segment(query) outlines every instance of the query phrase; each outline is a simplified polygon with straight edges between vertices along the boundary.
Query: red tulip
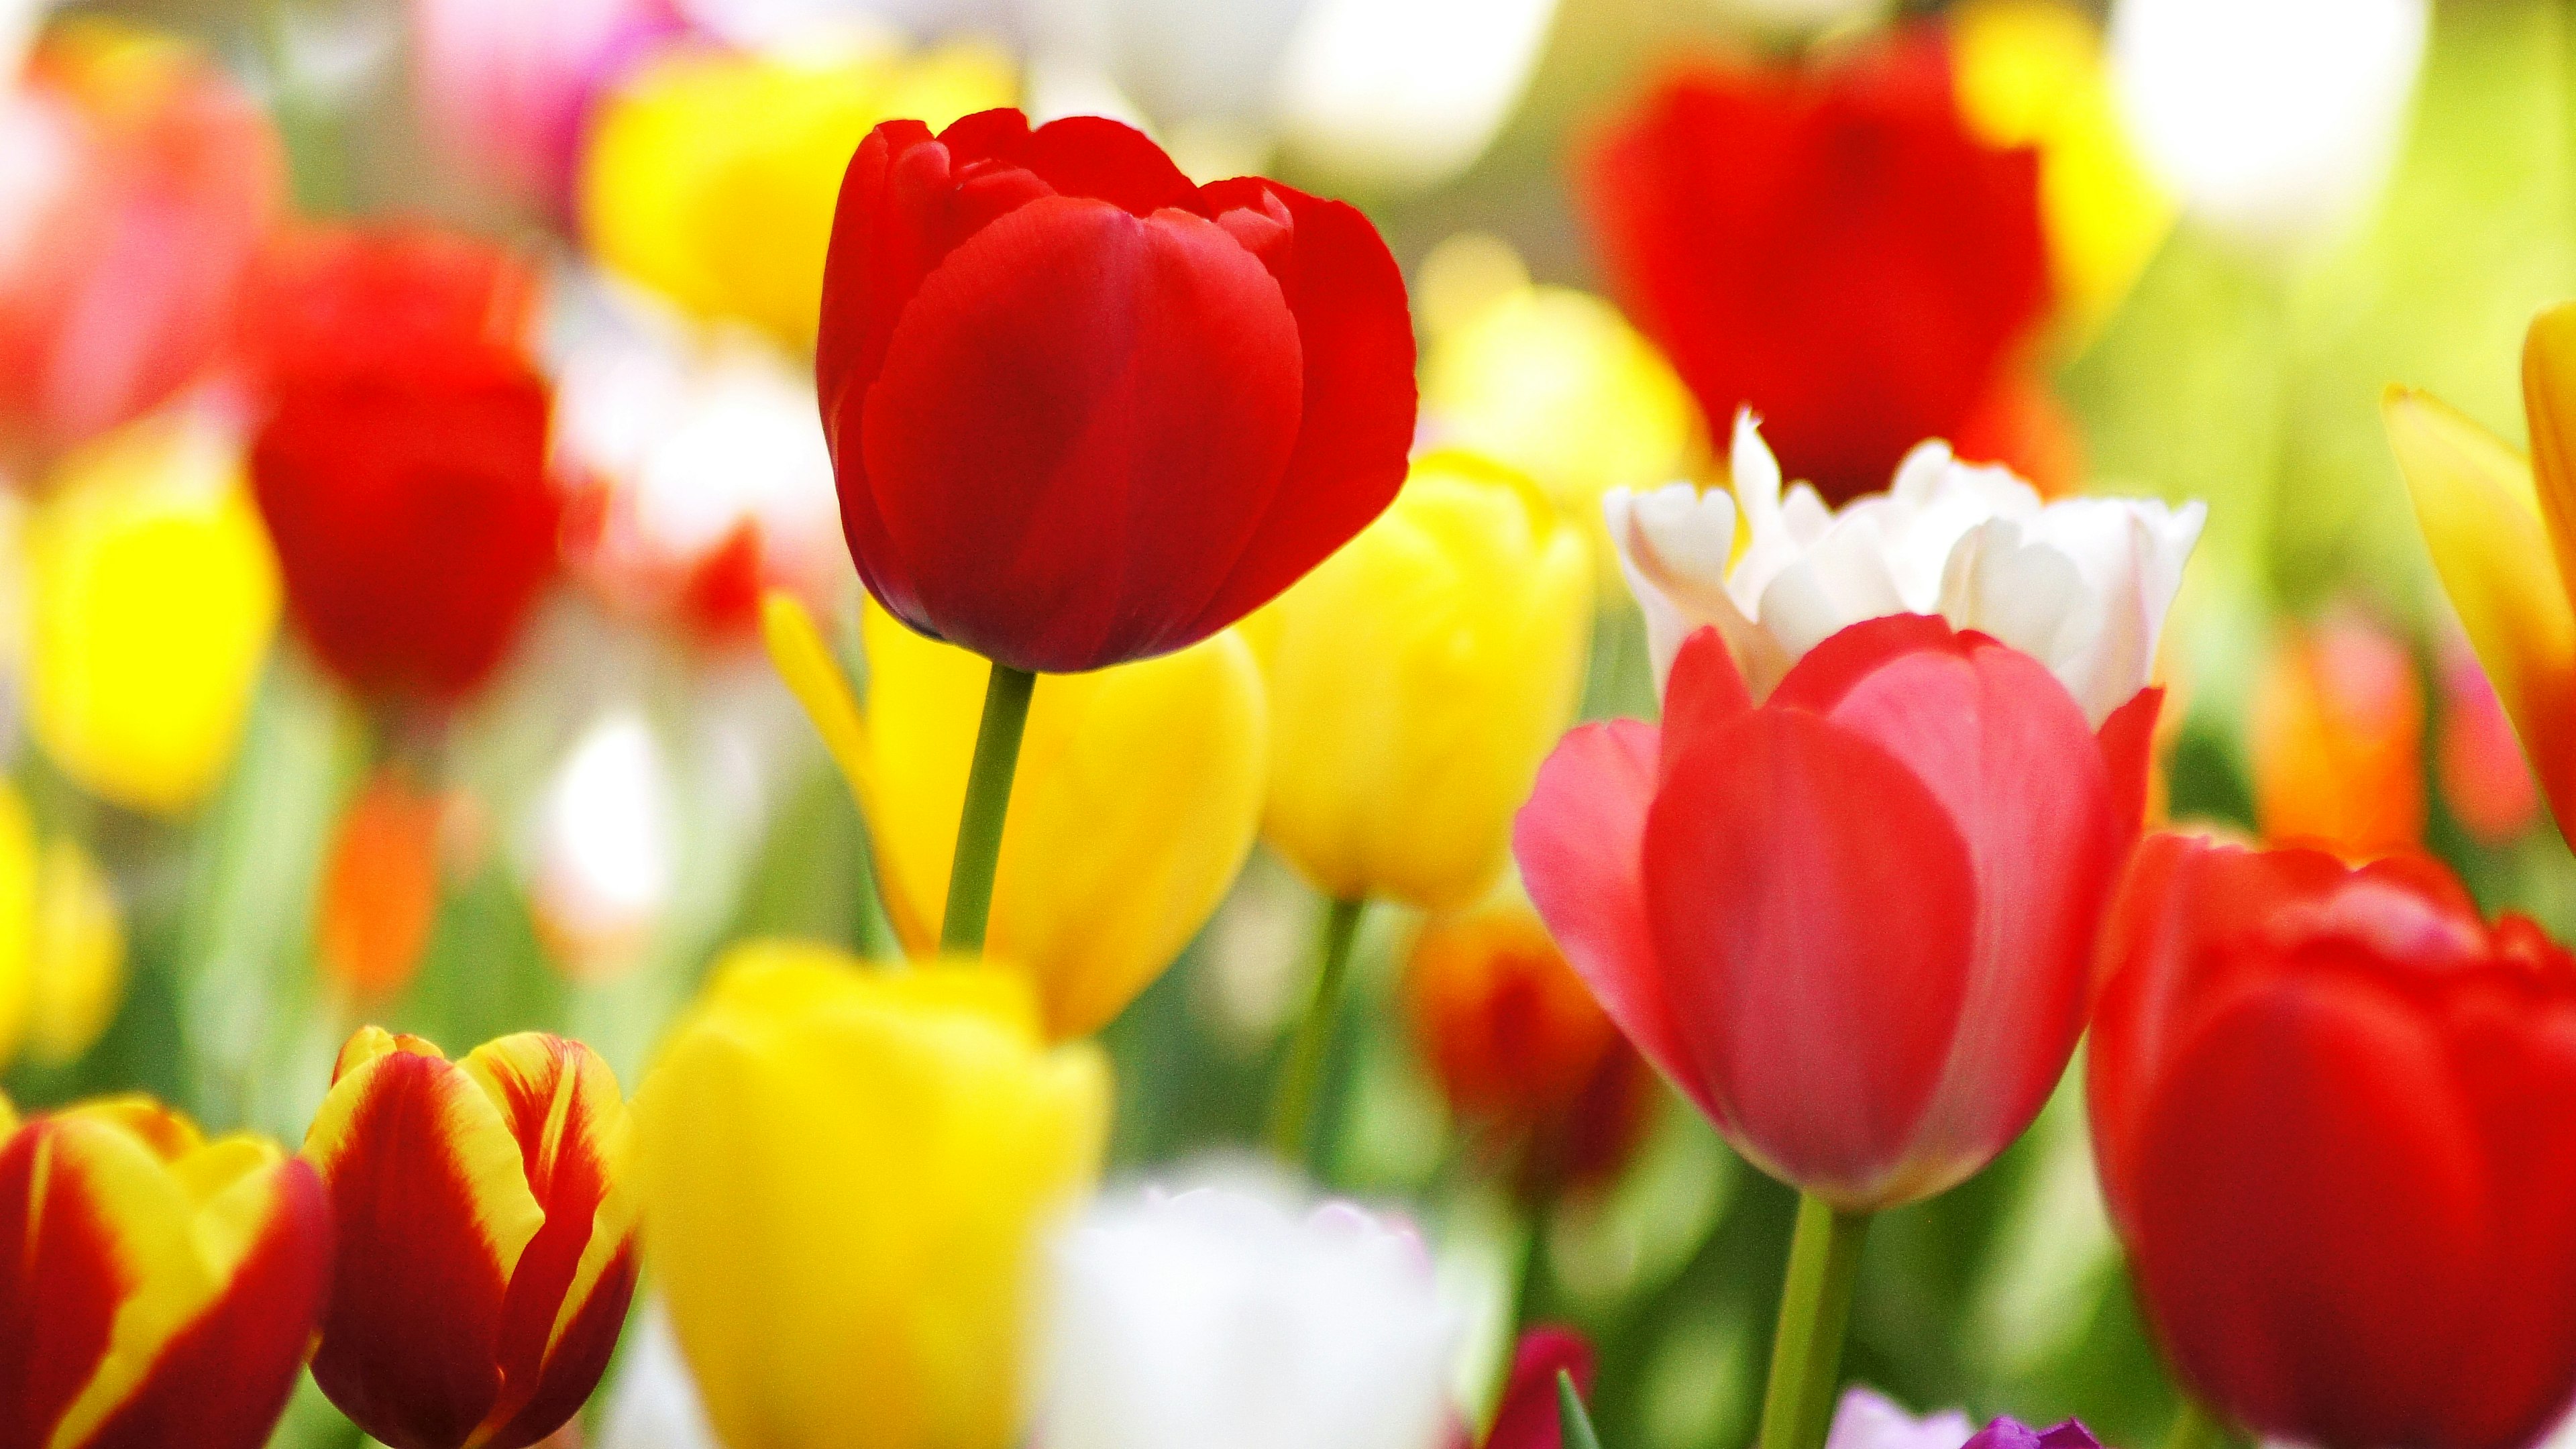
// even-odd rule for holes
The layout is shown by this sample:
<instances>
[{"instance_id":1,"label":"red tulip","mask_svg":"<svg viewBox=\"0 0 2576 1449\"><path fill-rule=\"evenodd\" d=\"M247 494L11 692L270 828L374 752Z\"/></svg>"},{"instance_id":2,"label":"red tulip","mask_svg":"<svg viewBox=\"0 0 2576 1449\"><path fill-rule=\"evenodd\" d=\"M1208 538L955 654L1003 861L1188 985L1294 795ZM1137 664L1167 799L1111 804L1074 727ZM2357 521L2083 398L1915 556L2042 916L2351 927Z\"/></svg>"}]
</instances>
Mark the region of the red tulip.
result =
<instances>
[{"instance_id":1,"label":"red tulip","mask_svg":"<svg viewBox=\"0 0 2576 1449\"><path fill-rule=\"evenodd\" d=\"M1663 347L1712 420L1751 405L1790 475L1810 478L1830 502L1885 487L1904 451L1928 437L1959 438L1994 388L2008 385L2016 352L2046 315L2050 297L2035 153L1992 149L1972 136L1957 108L1945 46L1930 37L1910 37L1813 71L1784 71L1705 65L1672 76L1611 130L1592 156L1583 187L1616 292L1642 329Z\"/></svg>"},{"instance_id":2,"label":"red tulip","mask_svg":"<svg viewBox=\"0 0 2576 1449\"><path fill-rule=\"evenodd\" d=\"M561 500L547 473L549 394L523 343L534 300L534 280L508 255L473 241L416 230L327 230L299 236L278 248L253 295L252 327L271 407L250 459L258 499L276 545L291 613L316 654L352 687L371 696L449 702L475 689L502 660L556 563Z\"/></svg>"},{"instance_id":3,"label":"red tulip","mask_svg":"<svg viewBox=\"0 0 2576 1449\"><path fill-rule=\"evenodd\" d=\"M1279 593L1382 512L1400 486L1415 418L1414 348L1401 277L1383 243L1357 210L1254 177L1194 186L1145 136L1114 122L1085 116L1031 129L1020 112L999 109L964 118L936 137L914 120L880 125L858 149L845 178L826 267L816 373L848 542L870 592L907 624L1017 669L1077 672L1173 650L1212 634Z\"/></svg>"},{"instance_id":4,"label":"red tulip","mask_svg":"<svg viewBox=\"0 0 2576 1449\"><path fill-rule=\"evenodd\" d=\"M1595 1372L1595 1355L1589 1343L1578 1333L1566 1328L1543 1326L1530 1329L1521 1336L1496 1414L1483 1442L1483 1449L1562 1449L1558 1379L1561 1372L1571 1377L1579 1394L1589 1395ZM1472 1441L1462 1432L1453 1439L1453 1449L1462 1449Z\"/></svg>"},{"instance_id":5,"label":"red tulip","mask_svg":"<svg viewBox=\"0 0 2576 1449\"><path fill-rule=\"evenodd\" d=\"M2576 1067L2576 960L2520 916L2485 925L2457 881L2428 859L2395 859L2352 870L2314 850L2261 851L2161 835L2141 847L2103 937L2106 981L2088 1064L2099 1170L2151 1320L2182 1378L2213 1408L2264 1438L2350 1448L2512 1449L2548 1429L2576 1391Z\"/></svg>"},{"instance_id":6,"label":"red tulip","mask_svg":"<svg viewBox=\"0 0 2576 1449\"><path fill-rule=\"evenodd\" d=\"M1581 727L1557 747L1516 824L1515 848L1530 894L1571 961L1625 1032L1752 1162L1842 1210L1872 1210L1935 1194L1983 1167L2030 1123L2061 1074L2090 1009L2089 967L2096 926L2135 826L2158 690L2143 690L2094 733L2074 700L2039 661L1932 616L1894 615L1853 624L1807 653L1759 707L1712 629L1685 642L1668 682L1662 728L1625 720Z\"/></svg>"}]
</instances>

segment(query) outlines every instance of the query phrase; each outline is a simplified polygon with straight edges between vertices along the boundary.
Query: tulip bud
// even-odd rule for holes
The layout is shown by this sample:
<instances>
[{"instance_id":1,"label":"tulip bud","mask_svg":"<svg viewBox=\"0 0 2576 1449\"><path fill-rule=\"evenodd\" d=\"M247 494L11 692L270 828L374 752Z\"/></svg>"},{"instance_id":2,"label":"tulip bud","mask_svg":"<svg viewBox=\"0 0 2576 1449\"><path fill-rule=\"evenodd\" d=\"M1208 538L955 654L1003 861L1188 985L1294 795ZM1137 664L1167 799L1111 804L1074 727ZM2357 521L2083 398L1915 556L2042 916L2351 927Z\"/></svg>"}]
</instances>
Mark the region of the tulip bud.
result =
<instances>
[{"instance_id":1,"label":"tulip bud","mask_svg":"<svg viewBox=\"0 0 2576 1449\"><path fill-rule=\"evenodd\" d=\"M0 1258L0 1443L56 1449L99 1449L186 1444L193 1449L261 1449L287 1402L326 1299L332 1262L330 1211L313 1169L262 1140L234 1136L207 1143L190 1121L144 1098L112 1098L18 1121L0 1098L0 1241L12 1245Z\"/></svg>"},{"instance_id":2,"label":"tulip bud","mask_svg":"<svg viewBox=\"0 0 2576 1449\"><path fill-rule=\"evenodd\" d=\"M871 974L829 947L765 941L736 948L670 1036L637 1102L654 1270L710 1420L727 1449L1005 1449L1022 1429L1020 1358L1042 1228L1086 1189L1098 1168L1110 1114L1106 1060L1087 1044L1047 1048L1027 983L1001 971L943 968Z\"/></svg>"},{"instance_id":3,"label":"tulip bud","mask_svg":"<svg viewBox=\"0 0 2576 1449\"><path fill-rule=\"evenodd\" d=\"M330 1091L309 1128L302 1155L320 1173L339 1224L339 1270L312 1373L343 1413L392 1449L521 1449L550 1434L583 1406L614 1349L635 1284L635 1222L639 1200L630 1174L627 1111L610 1068L581 1043L533 1032L500 1038L451 1063L429 1042L365 1027L343 1047Z\"/></svg>"},{"instance_id":4,"label":"tulip bud","mask_svg":"<svg viewBox=\"0 0 2576 1449\"><path fill-rule=\"evenodd\" d=\"M2356 859L2412 848L2421 840L2426 808L2422 760L2423 700L2413 660L2400 644L2358 617L2343 617L2312 628L2290 628L2267 650L2256 685L2249 726L2257 821L2270 840L2311 842Z\"/></svg>"},{"instance_id":5,"label":"tulip bud","mask_svg":"<svg viewBox=\"0 0 2576 1449\"><path fill-rule=\"evenodd\" d=\"M1245 627L1270 687L1275 747L1263 835L1320 890L1342 901L1385 895L1427 908L1462 907L1491 887L1505 860L1511 813L1526 796L1540 759L1572 718L1579 700L1594 608L1586 542L1523 476L1471 454L1444 449L1417 461L1398 500L1381 519Z\"/></svg>"}]
</instances>

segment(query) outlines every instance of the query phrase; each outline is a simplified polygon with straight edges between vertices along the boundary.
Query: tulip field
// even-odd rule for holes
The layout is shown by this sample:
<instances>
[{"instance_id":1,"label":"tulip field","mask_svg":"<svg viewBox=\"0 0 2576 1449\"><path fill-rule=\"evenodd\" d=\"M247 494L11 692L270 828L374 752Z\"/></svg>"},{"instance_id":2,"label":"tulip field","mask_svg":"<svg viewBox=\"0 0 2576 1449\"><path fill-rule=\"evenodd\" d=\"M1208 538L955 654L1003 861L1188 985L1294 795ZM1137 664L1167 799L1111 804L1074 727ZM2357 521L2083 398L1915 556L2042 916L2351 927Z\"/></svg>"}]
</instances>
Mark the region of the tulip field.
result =
<instances>
[{"instance_id":1,"label":"tulip field","mask_svg":"<svg viewBox=\"0 0 2576 1449\"><path fill-rule=\"evenodd\" d=\"M2493 0L0 0L0 1449L2576 1449L2576 3Z\"/></svg>"}]
</instances>

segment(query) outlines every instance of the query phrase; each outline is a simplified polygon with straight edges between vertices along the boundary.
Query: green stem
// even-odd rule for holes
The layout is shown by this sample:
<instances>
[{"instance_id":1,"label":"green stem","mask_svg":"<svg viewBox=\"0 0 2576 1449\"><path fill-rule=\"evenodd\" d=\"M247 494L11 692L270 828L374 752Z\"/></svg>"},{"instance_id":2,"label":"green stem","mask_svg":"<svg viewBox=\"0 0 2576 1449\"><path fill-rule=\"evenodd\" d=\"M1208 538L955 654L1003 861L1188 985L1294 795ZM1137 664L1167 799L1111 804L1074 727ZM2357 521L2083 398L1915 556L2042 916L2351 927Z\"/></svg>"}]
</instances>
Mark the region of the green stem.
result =
<instances>
[{"instance_id":1,"label":"green stem","mask_svg":"<svg viewBox=\"0 0 2576 1449\"><path fill-rule=\"evenodd\" d=\"M1788 1262L1759 1437L1759 1449L1821 1449L1829 1427L1860 1252L1870 1220L1869 1213L1844 1213L1810 1194L1801 1196Z\"/></svg>"},{"instance_id":2,"label":"green stem","mask_svg":"<svg viewBox=\"0 0 2576 1449\"><path fill-rule=\"evenodd\" d=\"M2165 1449L2221 1449L2228 1441L2228 1430L2196 1400L2185 1394L2181 1399L2175 1418L2167 1434Z\"/></svg>"},{"instance_id":3,"label":"green stem","mask_svg":"<svg viewBox=\"0 0 2576 1449\"><path fill-rule=\"evenodd\" d=\"M1317 1090L1333 1039L1353 945L1366 902L1359 900L1333 900L1324 918L1320 966L1314 990L1291 1046L1273 1097L1268 1137L1274 1156L1292 1166L1311 1166L1309 1157Z\"/></svg>"},{"instance_id":4,"label":"green stem","mask_svg":"<svg viewBox=\"0 0 2576 1449\"><path fill-rule=\"evenodd\" d=\"M940 943L943 952L977 954L984 946L996 871L1021 740L1036 679L1034 674L994 663L989 679L955 846Z\"/></svg>"}]
</instances>

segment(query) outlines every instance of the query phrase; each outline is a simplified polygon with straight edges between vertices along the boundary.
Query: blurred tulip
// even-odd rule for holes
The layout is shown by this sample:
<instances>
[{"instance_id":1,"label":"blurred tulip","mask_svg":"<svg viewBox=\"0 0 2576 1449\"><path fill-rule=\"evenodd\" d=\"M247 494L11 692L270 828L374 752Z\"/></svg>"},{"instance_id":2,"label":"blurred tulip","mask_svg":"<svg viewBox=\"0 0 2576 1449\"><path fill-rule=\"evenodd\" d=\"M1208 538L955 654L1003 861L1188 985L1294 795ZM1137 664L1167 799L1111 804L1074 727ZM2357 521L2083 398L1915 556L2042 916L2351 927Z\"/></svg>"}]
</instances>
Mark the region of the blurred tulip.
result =
<instances>
[{"instance_id":1,"label":"blurred tulip","mask_svg":"<svg viewBox=\"0 0 2576 1449\"><path fill-rule=\"evenodd\" d=\"M1616 489L1604 500L1612 537L1645 615L1659 685L1686 637L1703 626L1717 626L1758 698L1767 695L1815 645L1858 620L1895 613L1938 613L1955 627L1984 633L2046 664L2097 728L2148 684L2163 624L2207 512L2202 504L2088 497L2047 504L2008 470L1961 465L1937 442L1910 452L1890 489L1829 512L1814 490L1801 484L1782 496L1780 470L1750 413L1737 418L1732 454L1733 494L1676 484L1641 496ZM1740 510L1746 538L1736 546Z\"/></svg>"},{"instance_id":2,"label":"blurred tulip","mask_svg":"<svg viewBox=\"0 0 2576 1449\"><path fill-rule=\"evenodd\" d=\"M207 417L183 414L142 420L66 458L27 520L26 537L29 595L28 708L33 735L51 760L86 791L121 805L172 817L194 809L220 784L234 757L274 636L279 608L278 568L243 477L241 441L228 427Z\"/></svg>"},{"instance_id":3,"label":"blurred tulip","mask_svg":"<svg viewBox=\"0 0 2576 1449\"><path fill-rule=\"evenodd\" d=\"M720 1449L693 1376L684 1360L665 1305L652 1298L642 1308L599 1419L598 1449Z\"/></svg>"},{"instance_id":4,"label":"blurred tulip","mask_svg":"<svg viewBox=\"0 0 2576 1449\"><path fill-rule=\"evenodd\" d=\"M2036 148L2040 158L2040 197L2055 288L2077 340L2088 339L2119 305L2171 230L2176 206L2145 168L2118 107L2100 31L2091 17L2071 0L1970 0L1948 11L1959 103L1969 128L1990 146Z\"/></svg>"},{"instance_id":5,"label":"blurred tulip","mask_svg":"<svg viewBox=\"0 0 2576 1449\"><path fill-rule=\"evenodd\" d=\"M2116 0L2110 18L2110 43L2117 95L2138 147L2187 212L2214 228L2256 245L2278 246L2316 239L2360 209L2379 188L2398 143L2427 38L2429 0Z\"/></svg>"},{"instance_id":6,"label":"blurred tulip","mask_svg":"<svg viewBox=\"0 0 2576 1449\"><path fill-rule=\"evenodd\" d=\"M1398 491L1415 421L1414 350L1402 279L1378 234L1357 210L1251 177L1194 188L1150 140L1115 122L1079 117L1031 130L1017 111L992 111L961 121L936 138L916 121L880 126L852 160L826 278L817 377L851 551L872 595L906 623L1017 671L1077 672L1170 651L1211 635L1279 594L1382 512Z\"/></svg>"},{"instance_id":7,"label":"blurred tulip","mask_svg":"<svg viewBox=\"0 0 2576 1449\"><path fill-rule=\"evenodd\" d=\"M1590 1395L1596 1363L1591 1345L1579 1334L1564 1328L1540 1327L1524 1332L1515 1348L1512 1365L1493 1421L1483 1441L1483 1449L1563 1449L1559 1392L1559 1375L1570 1377L1579 1395ZM1456 1441L1463 1448L1467 1439L1462 1435Z\"/></svg>"},{"instance_id":8,"label":"blurred tulip","mask_svg":"<svg viewBox=\"0 0 2576 1449\"><path fill-rule=\"evenodd\" d=\"M1517 825L1516 850L1531 896L1573 965L1623 1030L1752 1162L1843 1213L1874 1210L1939 1193L1983 1167L2029 1125L2060 1076L2088 1015L2093 932L2135 828L2157 692L2141 691L2097 737L2076 702L2036 659L1932 617L1900 616L1853 625L1807 655L1757 708L1713 629L1693 635L1671 671L1661 728L1626 720L1581 727L1557 747Z\"/></svg>"},{"instance_id":9,"label":"blurred tulip","mask_svg":"<svg viewBox=\"0 0 2576 1449\"><path fill-rule=\"evenodd\" d=\"M1454 178L1482 155L1526 91L1559 8L1559 0L1309 0L1280 58L1275 93L1281 135L1294 156L1342 185L1420 190Z\"/></svg>"},{"instance_id":10,"label":"blurred tulip","mask_svg":"<svg viewBox=\"0 0 2576 1449\"><path fill-rule=\"evenodd\" d=\"M2248 725L2257 822L2267 839L2313 843L2358 860L2418 846L2422 838L2426 808L2422 742L2425 708L2413 660L2403 645L2358 618L2346 615L2311 628L2286 627L2265 653L2255 687Z\"/></svg>"},{"instance_id":11,"label":"blurred tulip","mask_svg":"<svg viewBox=\"0 0 2576 1449\"><path fill-rule=\"evenodd\" d=\"M558 216L570 214L580 142L600 93L654 44L681 32L682 22L670 0L556 0L541 5L511 0L408 0L415 95L440 145L484 178L525 195Z\"/></svg>"},{"instance_id":12,"label":"blurred tulip","mask_svg":"<svg viewBox=\"0 0 2576 1449\"><path fill-rule=\"evenodd\" d=\"M697 1005L676 1026L638 1100L649 1242L656 1274L711 1421L727 1449L1000 1449L1017 1442L1023 1419L1021 1355L1044 1227L1085 1192L1099 1166L1110 1115L1106 1061L1090 1045L1044 1046L1034 999L1020 979L997 971L948 968L871 974L831 947L763 941L734 949Z\"/></svg>"},{"instance_id":13,"label":"blurred tulip","mask_svg":"<svg viewBox=\"0 0 2576 1449\"><path fill-rule=\"evenodd\" d=\"M2503 845L2523 835L2538 812L2539 799L2531 768L2522 756L2510 720L2471 651L2457 638L2445 644L2439 666L2442 706L2437 768L2443 798L2452 815L2477 839L2489 845Z\"/></svg>"},{"instance_id":14,"label":"blurred tulip","mask_svg":"<svg viewBox=\"0 0 2576 1449\"><path fill-rule=\"evenodd\" d=\"M1977 1449L2102 1449L2097 1439L2073 1419L2046 1430L2035 1430L2010 1417L1997 1418L1978 1431L1961 1411L1950 1410L1917 1418L1875 1392L1856 1386L1843 1393L1825 1443L1825 1449L1961 1449L1973 1445Z\"/></svg>"},{"instance_id":15,"label":"blurred tulip","mask_svg":"<svg viewBox=\"0 0 2576 1449\"><path fill-rule=\"evenodd\" d=\"M650 723L631 707L608 711L582 733L548 781L537 809L533 906L558 960L577 980L606 980L633 965L652 938L678 883L681 844L673 772Z\"/></svg>"},{"instance_id":16,"label":"blurred tulip","mask_svg":"<svg viewBox=\"0 0 2576 1449\"><path fill-rule=\"evenodd\" d=\"M1426 922L1405 963L1404 996L1415 1041L1456 1118L1497 1138L1482 1145L1499 1154L1525 1198L1543 1203L1561 1189L1603 1185L1624 1167L1650 1125L1656 1087L1650 1070L1600 1008L1525 901L1510 897Z\"/></svg>"},{"instance_id":17,"label":"blurred tulip","mask_svg":"<svg viewBox=\"0 0 2576 1449\"><path fill-rule=\"evenodd\" d=\"M110 1026L124 997L126 940L123 917L110 880L86 847L70 835L40 840L27 806L15 787L0 780L0 1067L21 1053L41 1065L60 1066L79 1060Z\"/></svg>"},{"instance_id":18,"label":"blurred tulip","mask_svg":"<svg viewBox=\"0 0 2576 1449\"><path fill-rule=\"evenodd\" d=\"M1252 652L1231 630L1172 655L1097 672L1044 678L1035 692L1004 833L987 946L994 960L1032 978L1049 1036L1061 1039L1097 1031L1158 976L1205 924L1238 873L1254 839L1270 755L1270 713ZM772 657L832 750L866 813L882 902L907 952L924 956L935 947L987 670L969 653L922 638L871 604L860 625L868 664L868 700L862 710L801 605L773 594L766 618Z\"/></svg>"},{"instance_id":19,"label":"blurred tulip","mask_svg":"<svg viewBox=\"0 0 2576 1449\"><path fill-rule=\"evenodd\" d=\"M2420 856L2351 870L2315 851L2261 852L2164 835L2143 846L2104 937L2106 984L2088 1055L2093 1139L2106 1197L2129 1248L2142 1304L2185 1385L2213 1410L2260 1438L2324 1445L2414 1444L2429 1449L2503 1449L2536 1441L2576 1391L2576 1127L2562 1106L2576 1089L2576 961L2521 916L2485 925L2456 879Z\"/></svg>"},{"instance_id":20,"label":"blurred tulip","mask_svg":"<svg viewBox=\"0 0 2576 1449\"><path fill-rule=\"evenodd\" d=\"M346 1043L301 1154L321 1174L338 1226L339 1269L312 1369L316 1382L345 1415L393 1449L520 1449L547 1437L582 1407L609 1361L633 1294L638 1193L632 1172L628 1111L610 1068L581 1043L533 1032L498 1038L451 1064L432 1043L367 1026Z\"/></svg>"},{"instance_id":21,"label":"blurred tulip","mask_svg":"<svg viewBox=\"0 0 2576 1449\"><path fill-rule=\"evenodd\" d=\"M1580 178L1615 292L1643 330L1661 344L1712 420L1749 406L1764 417L1789 466L1836 502L1879 486L1907 450L1924 438L1951 437L1989 390L2003 382L2050 304L2037 154L1989 147L1972 136L1959 111L1946 48L1925 34L1881 44L1815 71L1770 72L1703 66L1669 78L1605 135Z\"/></svg>"},{"instance_id":22,"label":"blurred tulip","mask_svg":"<svg viewBox=\"0 0 2576 1449\"><path fill-rule=\"evenodd\" d=\"M380 769L349 802L336 827L325 860L316 925L316 956L321 968L360 1002L381 1002L400 992L418 969L435 923L440 887L438 848L443 806L438 796L421 790L402 770Z\"/></svg>"},{"instance_id":23,"label":"blurred tulip","mask_svg":"<svg viewBox=\"0 0 2576 1449\"><path fill-rule=\"evenodd\" d=\"M1244 627L1268 683L1275 738L1263 837L1328 897L1345 901L1387 896L1435 910L1468 905L1492 886L1506 859L1511 818L1548 748L1575 716L1591 632L1593 593L1587 544L1525 477L1472 454L1442 449L1418 460L1391 509Z\"/></svg>"},{"instance_id":24,"label":"blurred tulip","mask_svg":"<svg viewBox=\"0 0 2576 1449\"><path fill-rule=\"evenodd\" d=\"M592 251L602 265L702 318L745 321L799 351L813 344L836 197L853 154L874 125L893 117L920 117L935 125L1012 100L1014 83L1008 59L980 44L962 44L913 56L878 47L796 60L697 48L674 50L640 67L602 103L582 164L581 220Z\"/></svg>"},{"instance_id":25,"label":"blurred tulip","mask_svg":"<svg viewBox=\"0 0 2576 1449\"><path fill-rule=\"evenodd\" d=\"M1449 1362L1460 1327L1435 1290L1431 1262L1415 1235L1341 1202L1307 1210L1278 1189L1257 1183L1118 1195L1095 1204L1056 1240L1048 1319L1040 1337L1045 1377L1037 1433L1049 1449L1199 1449L1219 1443L1241 1449L1437 1449L1447 1423Z\"/></svg>"},{"instance_id":26,"label":"blurred tulip","mask_svg":"<svg viewBox=\"0 0 2576 1449\"><path fill-rule=\"evenodd\" d=\"M2054 502L2080 494L2089 479L2082 425L2046 384L2023 374L2009 379L1994 388L1960 424L1951 442L1954 457L1964 462L2000 465L2028 482L2043 501Z\"/></svg>"},{"instance_id":27,"label":"blurred tulip","mask_svg":"<svg viewBox=\"0 0 2576 1449\"><path fill-rule=\"evenodd\" d=\"M12 1246L0 1259L0 1441L15 1449L120 1449L185 1444L194 1449L261 1449L294 1387L328 1290L333 1220L314 1172L264 1140L239 1135L206 1142L190 1121L142 1097L99 1099L17 1124L4 1099L0 1105L0 1238Z\"/></svg>"},{"instance_id":28,"label":"blurred tulip","mask_svg":"<svg viewBox=\"0 0 2576 1449\"><path fill-rule=\"evenodd\" d=\"M0 72L0 151L9 161L0 181L0 454L45 455L137 418L210 369L230 341L238 289L287 195L284 151L264 111L209 59L179 40L109 21L85 19L58 24L34 53L23 80Z\"/></svg>"},{"instance_id":29,"label":"blurred tulip","mask_svg":"<svg viewBox=\"0 0 2576 1449\"><path fill-rule=\"evenodd\" d=\"M548 474L549 393L525 350L536 282L514 259L477 241L429 231L336 229L305 232L279 247L261 285L257 345L272 406L250 456L257 496L279 554L290 612L320 659L353 688L370 697L447 704L475 690L501 662L555 566L561 501Z\"/></svg>"}]
</instances>

